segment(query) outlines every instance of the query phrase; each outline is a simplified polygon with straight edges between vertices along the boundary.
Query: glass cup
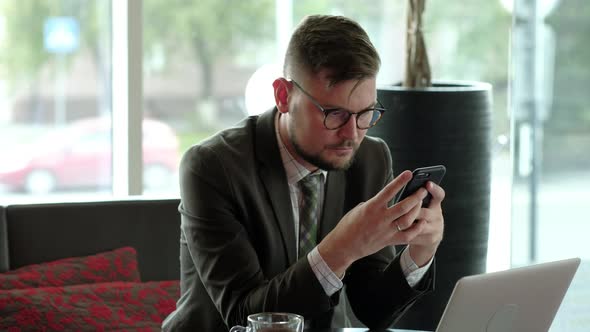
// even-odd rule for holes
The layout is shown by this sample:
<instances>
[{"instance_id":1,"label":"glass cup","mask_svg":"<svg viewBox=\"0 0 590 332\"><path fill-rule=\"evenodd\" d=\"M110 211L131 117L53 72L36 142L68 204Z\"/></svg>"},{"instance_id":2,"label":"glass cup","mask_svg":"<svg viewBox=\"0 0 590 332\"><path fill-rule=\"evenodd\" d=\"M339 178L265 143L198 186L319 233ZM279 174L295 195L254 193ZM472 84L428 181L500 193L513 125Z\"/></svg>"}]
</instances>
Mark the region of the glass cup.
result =
<instances>
[{"instance_id":1,"label":"glass cup","mask_svg":"<svg viewBox=\"0 0 590 332\"><path fill-rule=\"evenodd\" d=\"M302 316L291 313L279 313L268 312L264 313L260 313L249 315L247 319L248 323L248 327L239 326L235 326L231 328L230 332L303 332L304 324L304 320Z\"/></svg>"}]
</instances>

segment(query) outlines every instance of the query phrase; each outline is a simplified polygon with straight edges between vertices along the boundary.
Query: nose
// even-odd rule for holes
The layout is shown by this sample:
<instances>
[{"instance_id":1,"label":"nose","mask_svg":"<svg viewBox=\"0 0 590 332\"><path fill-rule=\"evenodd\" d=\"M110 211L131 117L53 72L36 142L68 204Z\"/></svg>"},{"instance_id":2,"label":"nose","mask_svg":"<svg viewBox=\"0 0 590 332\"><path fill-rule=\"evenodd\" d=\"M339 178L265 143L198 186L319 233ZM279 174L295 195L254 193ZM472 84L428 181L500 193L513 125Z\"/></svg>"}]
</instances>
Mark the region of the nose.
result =
<instances>
[{"instance_id":1,"label":"nose","mask_svg":"<svg viewBox=\"0 0 590 332\"><path fill-rule=\"evenodd\" d=\"M343 126L338 129L339 136L346 139L351 140L356 140L356 139L358 135L358 130L356 122L357 118L356 120L357 115L352 113L348 120Z\"/></svg>"}]
</instances>

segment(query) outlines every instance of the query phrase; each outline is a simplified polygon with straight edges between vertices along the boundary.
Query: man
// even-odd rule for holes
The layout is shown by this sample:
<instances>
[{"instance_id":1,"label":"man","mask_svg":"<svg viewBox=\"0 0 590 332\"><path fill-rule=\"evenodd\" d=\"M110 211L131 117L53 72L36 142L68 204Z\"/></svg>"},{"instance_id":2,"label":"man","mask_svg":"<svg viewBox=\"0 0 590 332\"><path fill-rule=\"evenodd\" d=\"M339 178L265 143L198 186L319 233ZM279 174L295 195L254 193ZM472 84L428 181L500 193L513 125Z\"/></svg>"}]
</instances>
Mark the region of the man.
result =
<instances>
[{"instance_id":1,"label":"man","mask_svg":"<svg viewBox=\"0 0 590 332\"><path fill-rule=\"evenodd\" d=\"M376 99L376 80L380 59L364 30L354 21L339 16L308 16L299 24L290 41L285 59L284 76L273 83L276 108L259 116L250 117L235 127L221 132L187 151L183 158L180 169L181 205L181 294L176 310L164 321L163 330L208 331L227 331L232 325L245 324L248 314L273 311L290 312L304 315L308 327L331 327L334 309L344 285L350 306L358 318L369 327L388 327L422 294L433 289L434 255L443 235L443 218L440 206L445 192L432 182L395 206L389 203L412 176L408 170L393 179L390 151L382 140L365 136L367 129L377 122L384 111ZM421 202L429 191L433 198L428 208L421 208ZM397 256L393 245L408 244L405 250Z\"/></svg>"}]
</instances>

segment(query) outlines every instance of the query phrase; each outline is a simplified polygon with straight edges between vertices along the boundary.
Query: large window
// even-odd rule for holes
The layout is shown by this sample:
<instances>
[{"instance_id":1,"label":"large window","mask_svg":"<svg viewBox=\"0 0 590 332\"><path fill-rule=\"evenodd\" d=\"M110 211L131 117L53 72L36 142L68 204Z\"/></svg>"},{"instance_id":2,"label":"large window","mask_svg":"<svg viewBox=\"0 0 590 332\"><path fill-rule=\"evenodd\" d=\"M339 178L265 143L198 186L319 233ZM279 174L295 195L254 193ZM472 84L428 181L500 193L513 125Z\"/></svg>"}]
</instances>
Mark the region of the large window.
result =
<instances>
[{"instance_id":1,"label":"large window","mask_svg":"<svg viewBox=\"0 0 590 332\"><path fill-rule=\"evenodd\" d=\"M110 1L44 1L27 0L23 1L0 1L0 145L3 157L0 166L0 195L26 199L57 193L63 194L78 191L95 192L106 190L111 186L110 85L110 35Z\"/></svg>"},{"instance_id":2,"label":"large window","mask_svg":"<svg viewBox=\"0 0 590 332\"><path fill-rule=\"evenodd\" d=\"M590 326L590 286L590 248L585 235L590 228L586 214L590 181L590 155L588 151L590 140L590 109L587 102L587 87L590 83L590 48L585 41L590 30L590 3L581 0L555 1L541 1L521 0L515 2L512 53L512 64L513 82L511 92L512 136L513 160L512 239L511 261L513 266L572 257L582 257L582 262L551 331L587 331Z\"/></svg>"},{"instance_id":3,"label":"large window","mask_svg":"<svg viewBox=\"0 0 590 332\"><path fill-rule=\"evenodd\" d=\"M132 152L140 150L141 159L122 171L130 179L141 179L140 190L129 193L178 196L178 163L184 150L247 116L273 107L271 80L281 74L281 62L291 30L305 15L317 13L342 14L353 18L366 28L383 58L378 84L398 83L403 75L405 1L381 0L366 2L354 0L261 0L224 2L213 0L188 1L170 0L117 1L99 0L0 0L0 199L4 201L80 200L115 196L119 163L113 156L121 144L129 143L130 153L122 157L133 161ZM574 256L584 259L551 331L581 331L590 328L590 287L590 247L584 243L588 220L584 212L590 185L590 156L587 151L590 140L590 111L585 96L590 80L590 47L585 42L590 31L590 4L583 0L495 0L458 1L428 0L424 21L426 40L435 80L481 80L493 84L494 143L488 271ZM121 72L141 80L128 82L130 104L120 105L116 102ZM122 34L116 17L122 2L139 6L121 16L131 33ZM139 141L119 142L116 127L128 119L121 130L138 133ZM117 40L128 42L132 52L120 55ZM126 117L127 105L138 105L139 117ZM529 8L539 4L533 18Z\"/></svg>"},{"instance_id":4,"label":"large window","mask_svg":"<svg viewBox=\"0 0 590 332\"><path fill-rule=\"evenodd\" d=\"M246 116L245 90L249 80L259 67L276 62L275 4L273 0L241 1L232 1L229 7L226 2L213 0L199 1L178 1L144 0L143 5L143 37L144 42L143 89L144 117L151 117L165 122L177 132L179 143L179 151L184 151L191 145L196 143L219 130L230 126ZM265 89L272 92L270 83Z\"/></svg>"}]
</instances>

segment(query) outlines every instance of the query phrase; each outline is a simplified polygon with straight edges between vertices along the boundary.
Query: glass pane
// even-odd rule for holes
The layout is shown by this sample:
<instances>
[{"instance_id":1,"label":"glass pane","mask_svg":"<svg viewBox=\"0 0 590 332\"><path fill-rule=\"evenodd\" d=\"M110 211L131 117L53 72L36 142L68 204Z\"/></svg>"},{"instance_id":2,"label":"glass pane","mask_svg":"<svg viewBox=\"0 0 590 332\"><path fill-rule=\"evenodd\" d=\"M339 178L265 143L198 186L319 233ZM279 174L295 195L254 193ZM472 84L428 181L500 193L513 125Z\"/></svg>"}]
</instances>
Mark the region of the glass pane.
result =
<instances>
[{"instance_id":1,"label":"glass pane","mask_svg":"<svg viewBox=\"0 0 590 332\"><path fill-rule=\"evenodd\" d=\"M492 161L491 194L487 270L492 271L510 268L510 247L506 245L505 240L510 235L511 175L511 168L509 143L510 139L510 119L508 111L508 67L510 40L511 14L503 8L500 1L486 1L452 2L440 0L427 1L424 22L425 35L434 80L456 80L479 81L490 83L493 87L492 124Z\"/></svg>"},{"instance_id":2,"label":"glass pane","mask_svg":"<svg viewBox=\"0 0 590 332\"><path fill-rule=\"evenodd\" d=\"M0 149L4 156L0 165L0 195L8 200L28 197L32 194L40 196L76 193L77 198L81 192L95 194L100 191L110 191L111 184L110 75L110 1L58 1L28 0L24 1L0 1L0 106Z\"/></svg>"},{"instance_id":3,"label":"glass pane","mask_svg":"<svg viewBox=\"0 0 590 332\"><path fill-rule=\"evenodd\" d=\"M539 21L516 20L513 33L515 40L512 60L515 64L513 89L514 163L512 238L512 264L516 266L579 256L582 262L550 331L587 331L590 327L590 248L587 244L587 234L590 228L586 215L590 182L590 155L588 151L590 140L590 114L587 103L587 86L590 82L590 48L585 41L590 30L590 4L586 1L537 1ZM515 14L519 16L518 5L525 9L526 1L518 1Z\"/></svg>"},{"instance_id":4,"label":"glass pane","mask_svg":"<svg viewBox=\"0 0 590 332\"><path fill-rule=\"evenodd\" d=\"M231 6L219 1L181 1L145 0L144 6L144 117L168 126L167 142L162 142L162 135L143 131L147 142L152 141L161 143L165 152L158 153L159 160L144 159L144 187L148 191L153 188L157 192L178 191L176 176L179 157L187 148L219 130L232 125L247 115L245 104L245 87L256 69L275 60L274 11L274 0L234 1ZM265 88L272 93L270 84ZM267 22L264 24L253 24L253 22Z\"/></svg>"}]
</instances>

